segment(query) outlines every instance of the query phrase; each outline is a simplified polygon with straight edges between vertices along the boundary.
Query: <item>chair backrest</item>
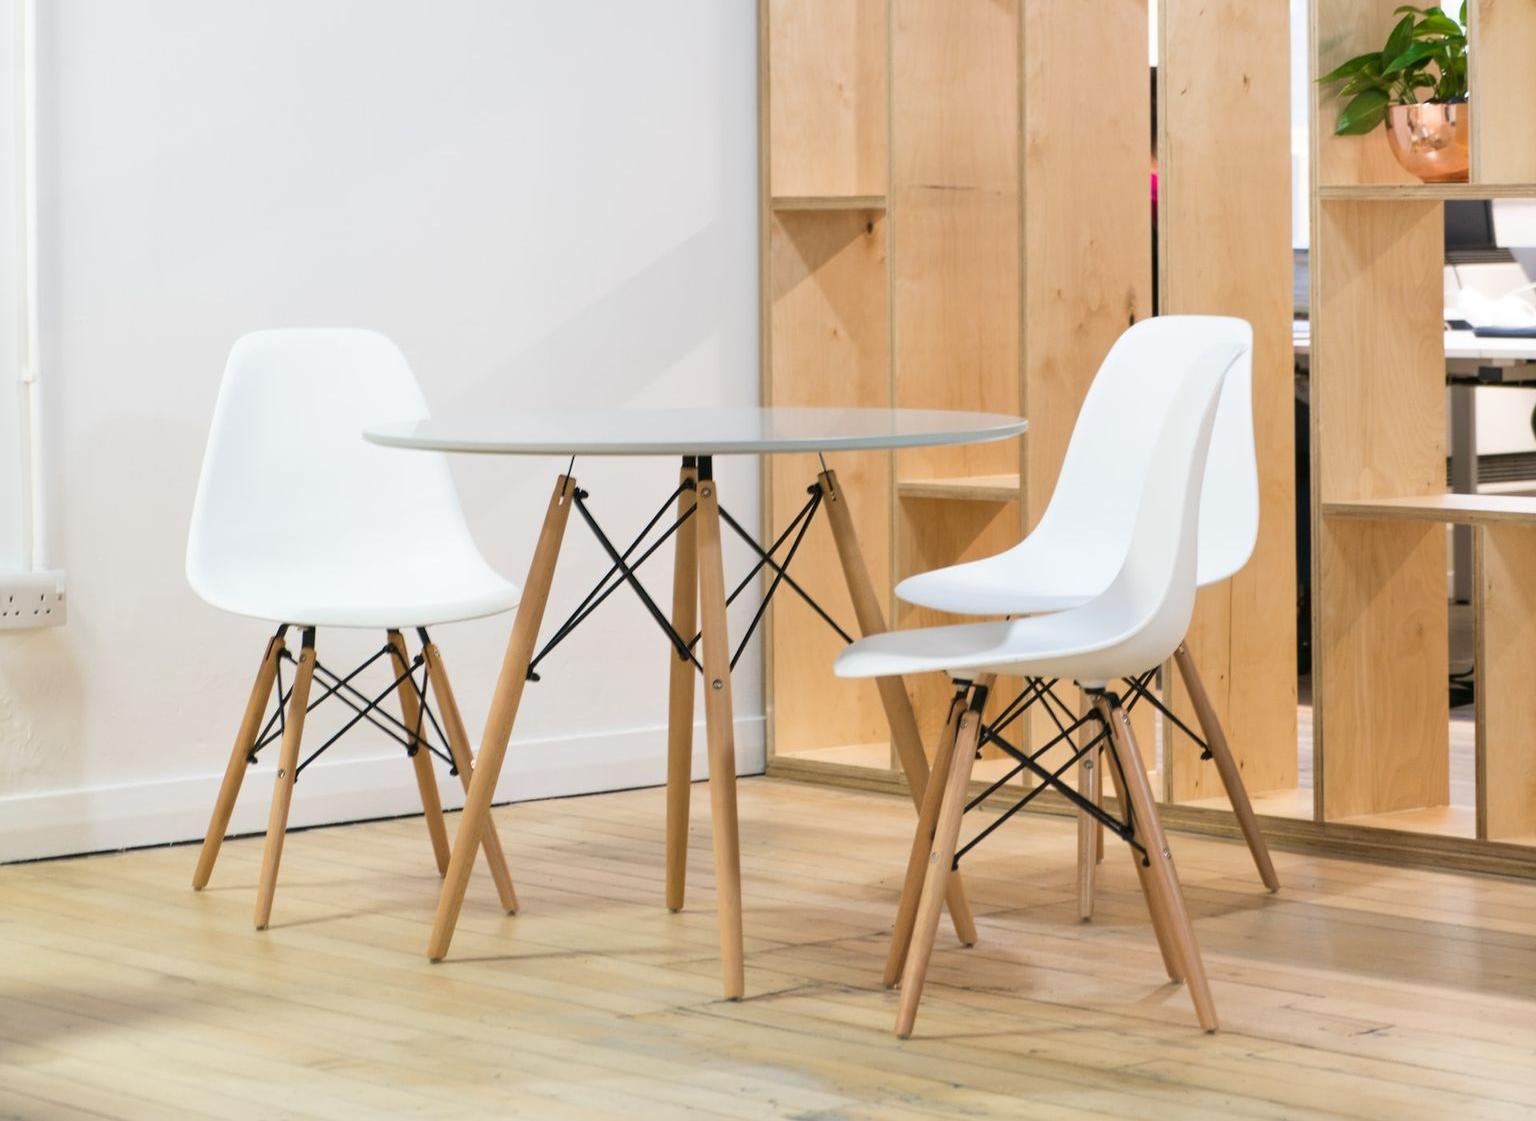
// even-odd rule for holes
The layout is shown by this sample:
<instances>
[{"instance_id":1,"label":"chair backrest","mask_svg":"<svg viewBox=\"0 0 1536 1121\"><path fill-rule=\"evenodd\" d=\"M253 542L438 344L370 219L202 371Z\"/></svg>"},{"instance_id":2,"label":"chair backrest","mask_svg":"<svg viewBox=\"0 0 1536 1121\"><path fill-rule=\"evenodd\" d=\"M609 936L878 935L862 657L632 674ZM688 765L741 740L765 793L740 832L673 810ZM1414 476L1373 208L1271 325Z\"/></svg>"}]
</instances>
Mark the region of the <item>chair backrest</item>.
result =
<instances>
[{"instance_id":1,"label":"chair backrest","mask_svg":"<svg viewBox=\"0 0 1536 1121\"><path fill-rule=\"evenodd\" d=\"M413 539L439 550L474 547L443 454L387 449L364 441L362 430L371 424L428 417L427 405L403 354L385 335L358 329L278 329L254 332L237 339L229 354L213 417L189 530L186 573L195 591L215 598L236 572L245 580L269 566L337 566L337 571L366 572L385 550L406 548Z\"/></svg>"},{"instance_id":2,"label":"chair backrest","mask_svg":"<svg viewBox=\"0 0 1536 1121\"><path fill-rule=\"evenodd\" d=\"M1252 328L1244 319L1216 316L1158 316L1138 322L1123 333L1106 356L1087 393L1075 425L1052 498L1033 534L1071 543L1087 582L1105 586L1124 557L1139 492L1126 481L1141 478L1162 430L1159 421L1184 383L1179 374L1217 347L1235 348L1238 353L1224 382L1208 457L1201 499L1198 582L1202 586L1228 578L1244 566L1252 552L1258 534L1259 496L1252 419Z\"/></svg>"},{"instance_id":3,"label":"chair backrest","mask_svg":"<svg viewBox=\"0 0 1536 1121\"><path fill-rule=\"evenodd\" d=\"M1133 674L1168 658L1186 635L1195 601L1201 521L1204 517L1203 485L1206 480L1223 387L1241 360L1242 348L1231 343L1214 345L1187 364L1159 425L1141 484L1131 487L1137 505L1130 521L1127 551L1118 571L1103 595L1079 611L1097 616L1102 624L1096 632L1122 635L1104 669L1106 679Z\"/></svg>"}]
</instances>

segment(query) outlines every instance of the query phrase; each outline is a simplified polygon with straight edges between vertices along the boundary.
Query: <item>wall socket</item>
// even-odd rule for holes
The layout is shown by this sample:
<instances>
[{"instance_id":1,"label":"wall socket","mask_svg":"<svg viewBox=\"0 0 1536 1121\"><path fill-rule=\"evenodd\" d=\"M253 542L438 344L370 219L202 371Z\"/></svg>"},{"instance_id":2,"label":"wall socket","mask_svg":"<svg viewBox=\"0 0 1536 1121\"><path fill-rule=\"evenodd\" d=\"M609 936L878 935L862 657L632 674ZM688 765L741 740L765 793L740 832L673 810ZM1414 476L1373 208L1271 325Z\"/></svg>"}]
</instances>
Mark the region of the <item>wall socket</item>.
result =
<instances>
[{"instance_id":1,"label":"wall socket","mask_svg":"<svg viewBox=\"0 0 1536 1121\"><path fill-rule=\"evenodd\" d=\"M0 573L0 630L50 627L63 625L66 620L65 574L63 570L45 570L36 572Z\"/></svg>"}]
</instances>

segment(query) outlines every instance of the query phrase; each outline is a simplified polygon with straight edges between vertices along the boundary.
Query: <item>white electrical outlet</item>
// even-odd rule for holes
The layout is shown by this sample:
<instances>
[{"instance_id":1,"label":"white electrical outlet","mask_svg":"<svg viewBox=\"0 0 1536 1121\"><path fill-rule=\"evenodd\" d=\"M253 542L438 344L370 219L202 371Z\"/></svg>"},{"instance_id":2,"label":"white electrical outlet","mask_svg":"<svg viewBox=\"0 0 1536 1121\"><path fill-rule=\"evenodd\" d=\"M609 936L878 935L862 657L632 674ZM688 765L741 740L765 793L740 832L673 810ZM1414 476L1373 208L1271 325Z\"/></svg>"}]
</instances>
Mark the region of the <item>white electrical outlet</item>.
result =
<instances>
[{"instance_id":1,"label":"white electrical outlet","mask_svg":"<svg viewBox=\"0 0 1536 1121\"><path fill-rule=\"evenodd\" d=\"M66 617L65 573L61 570L45 570L36 572L0 573L0 629L27 629L64 625Z\"/></svg>"}]
</instances>

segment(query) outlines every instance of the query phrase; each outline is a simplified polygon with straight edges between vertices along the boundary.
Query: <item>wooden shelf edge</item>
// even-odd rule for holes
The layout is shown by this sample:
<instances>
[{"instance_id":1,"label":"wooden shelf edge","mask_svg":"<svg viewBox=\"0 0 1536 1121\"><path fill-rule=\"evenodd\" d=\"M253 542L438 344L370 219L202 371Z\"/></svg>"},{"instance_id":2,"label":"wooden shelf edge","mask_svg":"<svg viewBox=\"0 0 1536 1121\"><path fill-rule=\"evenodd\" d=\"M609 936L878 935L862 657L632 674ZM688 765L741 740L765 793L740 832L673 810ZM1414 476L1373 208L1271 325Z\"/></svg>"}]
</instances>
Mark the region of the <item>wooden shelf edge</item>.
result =
<instances>
[{"instance_id":1,"label":"wooden shelf edge","mask_svg":"<svg viewBox=\"0 0 1536 1121\"><path fill-rule=\"evenodd\" d=\"M1414 201L1462 199L1536 198L1536 184L1426 183L1422 184L1384 184L1320 185L1317 189L1318 197L1325 201Z\"/></svg>"},{"instance_id":2,"label":"wooden shelf edge","mask_svg":"<svg viewBox=\"0 0 1536 1121\"><path fill-rule=\"evenodd\" d=\"M943 478L926 478L898 480L896 486L898 497L916 499L940 499L970 501L1007 502L1019 500L1021 494L1020 477L1016 474Z\"/></svg>"},{"instance_id":3,"label":"wooden shelf edge","mask_svg":"<svg viewBox=\"0 0 1536 1121\"><path fill-rule=\"evenodd\" d=\"M1536 880L1536 845L1400 830L1385 827L1267 816L1258 815L1266 840L1275 849L1394 865L1480 874L1496 874ZM905 780L895 771L777 758L768 760L766 777L908 797ZM1177 832L1226 839L1241 843L1241 834L1231 811L1162 803L1158 812L1166 827ZM1075 817L1077 810L1060 795L1048 790L1031 802L1024 812ZM1001 810L1012 804L1006 795L998 795L984 804L989 808ZM1106 808L1114 809L1114 799L1106 796ZM978 793L985 787L975 782L973 792Z\"/></svg>"},{"instance_id":4,"label":"wooden shelf edge","mask_svg":"<svg viewBox=\"0 0 1536 1121\"><path fill-rule=\"evenodd\" d=\"M1384 520L1409 520L1461 524L1536 525L1536 497L1505 495L1442 494L1433 496L1368 499L1326 502L1321 505L1324 517L1341 517Z\"/></svg>"},{"instance_id":5,"label":"wooden shelf edge","mask_svg":"<svg viewBox=\"0 0 1536 1121\"><path fill-rule=\"evenodd\" d=\"M770 201L770 207L774 212L795 211L885 211L887 204L885 195L818 195L814 196L773 196Z\"/></svg>"}]
</instances>

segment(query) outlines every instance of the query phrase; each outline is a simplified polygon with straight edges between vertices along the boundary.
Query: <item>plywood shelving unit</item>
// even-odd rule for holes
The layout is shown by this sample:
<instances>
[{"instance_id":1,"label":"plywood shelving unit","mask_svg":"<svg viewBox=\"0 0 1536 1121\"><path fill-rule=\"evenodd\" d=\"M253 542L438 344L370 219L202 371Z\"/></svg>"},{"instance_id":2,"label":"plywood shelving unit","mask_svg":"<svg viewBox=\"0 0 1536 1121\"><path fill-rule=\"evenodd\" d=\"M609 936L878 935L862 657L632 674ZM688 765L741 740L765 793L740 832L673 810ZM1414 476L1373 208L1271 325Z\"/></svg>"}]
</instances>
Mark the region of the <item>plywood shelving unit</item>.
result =
<instances>
[{"instance_id":1,"label":"plywood shelving unit","mask_svg":"<svg viewBox=\"0 0 1536 1121\"><path fill-rule=\"evenodd\" d=\"M1414 829L1470 842L1459 854L1474 866L1493 851L1482 842L1536 839L1536 706L1523 676L1536 646L1536 500L1445 494L1445 361L1442 328L1443 201L1451 198L1536 197L1536 135L1528 114L1536 99L1536 5L1522 0L1473 0L1468 31L1473 118L1471 183L1420 185L1395 163L1381 134L1336 138L1329 127L1336 105L1331 95L1315 93L1313 114L1312 371L1315 651L1314 690L1318 820ZM1448 613L1445 524L1476 526L1477 733L1475 805L1452 805L1447 734ZM1397 0L1312 0L1314 71L1320 73L1385 36Z\"/></svg>"},{"instance_id":2,"label":"plywood shelving unit","mask_svg":"<svg viewBox=\"0 0 1536 1121\"><path fill-rule=\"evenodd\" d=\"M1149 198L1148 16L1145 0L1080 5L1051 0L761 0L763 401L782 404L853 404L993 410L1027 415L1032 429L1021 442L847 457L833 463L855 503L864 550L877 586L892 588L904 575L1004 549L1044 512L1083 396L1103 356L1125 327L1151 313L1152 216ZM1287 69L1284 7L1231 0L1163 0L1164 65L1162 275L1167 310L1240 314L1256 324L1261 352L1256 374L1264 464L1264 541L1248 574L1201 598L1198 657L1215 702L1234 729L1233 747L1255 790L1274 790L1273 805L1290 805L1296 794L1293 572ZM770 772L887 788L898 784L879 702L869 684L838 682L826 671L839 642L802 604L776 602L768 663ZM1212 766L1172 739L1157 785L1174 802L1205 803L1219 790ZM850 616L830 539L816 529L803 546L797 569L840 619ZM781 526L802 503L814 464L777 458L767 479L766 520ZM938 677L908 683L925 739L931 744L949 697ZM886 616L903 628L942 620L889 596ZM1262 59L1235 59L1218 45L1236 34L1266 44ZM1191 810L1220 831L1230 814L1200 805ZM1143 748L1156 741L1143 708Z\"/></svg>"}]
</instances>

